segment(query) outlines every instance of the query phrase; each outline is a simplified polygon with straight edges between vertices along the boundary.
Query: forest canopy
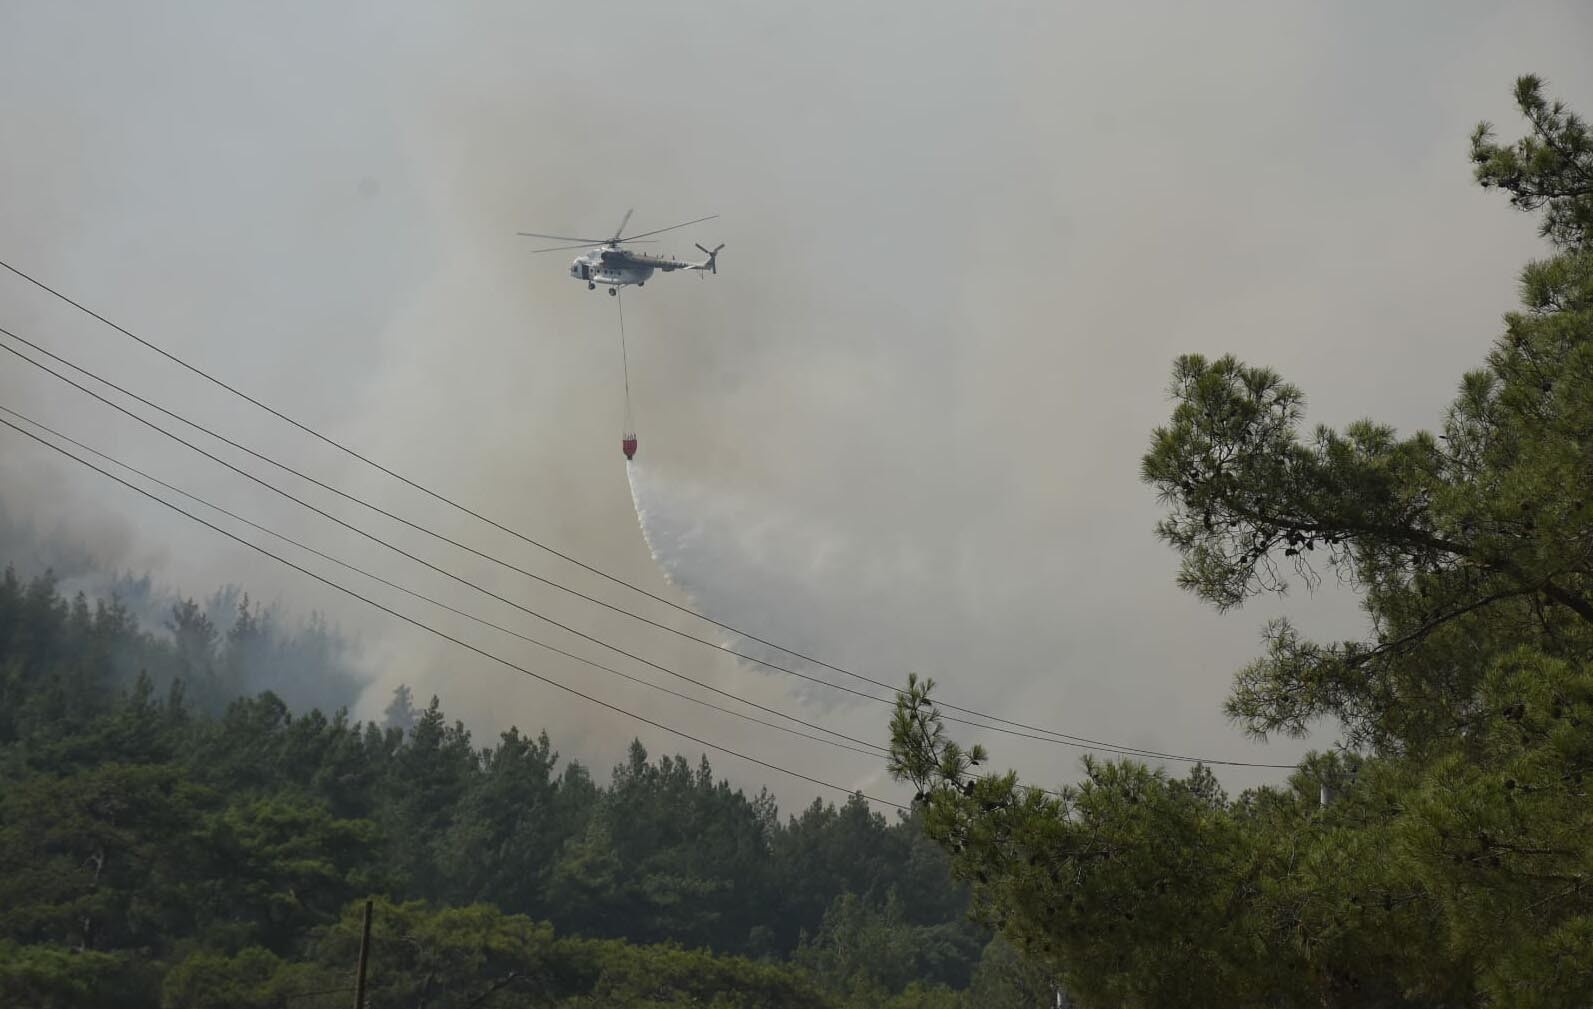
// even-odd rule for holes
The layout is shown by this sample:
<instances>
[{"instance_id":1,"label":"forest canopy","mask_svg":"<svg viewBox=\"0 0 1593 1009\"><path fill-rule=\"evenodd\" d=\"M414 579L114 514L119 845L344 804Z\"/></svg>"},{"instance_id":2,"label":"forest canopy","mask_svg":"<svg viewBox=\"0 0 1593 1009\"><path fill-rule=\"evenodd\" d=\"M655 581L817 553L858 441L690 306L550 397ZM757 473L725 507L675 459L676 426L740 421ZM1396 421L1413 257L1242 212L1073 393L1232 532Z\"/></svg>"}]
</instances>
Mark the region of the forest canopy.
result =
<instances>
[{"instance_id":1,"label":"forest canopy","mask_svg":"<svg viewBox=\"0 0 1593 1009\"><path fill-rule=\"evenodd\" d=\"M61 597L47 575L25 582L9 569L0 580L0 1005L306 1007L348 1004L360 912L367 897L376 899L371 1006L663 1005L958 1006L972 985L996 1002L1032 982L987 930L966 920L967 892L950 879L947 860L913 819L886 820L857 795L839 805L819 801L783 819L769 794L748 795L716 777L706 759L653 758L634 740L605 779L559 756L550 737L510 730L483 746L434 699L418 709L407 688L397 690L382 724L353 722L344 711L295 710L271 692L222 699L241 664L302 658L289 638L263 636L257 612L241 597L231 626L220 630L191 599L176 602L164 627L147 630L120 603Z\"/></svg>"}]
</instances>

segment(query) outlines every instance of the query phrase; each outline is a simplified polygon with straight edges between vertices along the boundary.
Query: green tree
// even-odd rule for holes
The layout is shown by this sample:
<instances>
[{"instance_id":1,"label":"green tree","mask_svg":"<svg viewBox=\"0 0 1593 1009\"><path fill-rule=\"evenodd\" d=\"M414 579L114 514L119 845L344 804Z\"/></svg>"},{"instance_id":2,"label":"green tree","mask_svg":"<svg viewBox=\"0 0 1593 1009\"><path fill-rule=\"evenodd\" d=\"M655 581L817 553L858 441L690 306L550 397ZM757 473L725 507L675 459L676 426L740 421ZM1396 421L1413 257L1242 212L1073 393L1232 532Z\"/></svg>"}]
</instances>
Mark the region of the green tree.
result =
<instances>
[{"instance_id":1,"label":"green tree","mask_svg":"<svg viewBox=\"0 0 1593 1009\"><path fill-rule=\"evenodd\" d=\"M827 1009L828 1001L808 977L790 967L681 949L673 945L637 946L613 940L565 940L558 946L564 965L557 987L566 993L568 1009L599 1009L603 1007L707 1006L711 1009L759 1009L768 1005L793 1009Z\"/></svg>"},{"instance_id":2,"label":"green tree","mask_svg":"<svg viewBox=\"0 0 1593 1009\"><path fill-rule=\"evenodd\" d=\"M370 1002L373 1009L457 1006L503 1007L525 1005L528 993L547 989L553 974L553 928L522 916L506 915L489 905L435 909L421 902L392 903L379 899L375 904L370 952L370 978L380 980L373 985ZM321 964L354 964L362 931L363 903L356 902L314 943L313 956Z\"/></svg>"},{"instance_id":3,"label":"green tree","mask_svg":"<svg viewBox=\"0 0 1593 1009\"><path fill-rule=\"evenodd\" d=\"M88 951L73 951L57 945L22 946L0 939L0 1004L37 1009L74 1009L87 1005L119 1009L147 1004L153 985L152 970L137 967L124 956Z\"/></svg>"},{"instance_id":4,"label":"green tree","mask_svg":"<svg viewBox=\"0 0 1593 1009\"><path fill-rule=\"evenodd\" d=\"M0 935L26 943L54 943L70 949L108 951L162 947L166 936L190 932L197 900L191 868L204 856L199 838L204 809L214 798L185 780L175 766L108 764L62 777L37 776L0 793Z\"/></svg>"},{"instance_id":5,"label":"green tree","mask_svg":"<svg viewBox=\"0 0 1593 1009\"><path fill-rule=\"evenodd\" d=\"M1486 188L1501 188L1510 194L1512 205L1527 211L1544 210L1540 233L1556 245L1572 251L1588 251L1593 230L1593 136L1585 122L1562 103L1544 98L1542 79L1529 75L1517 80L1515 97L1519 108L1533 131L1511 146L1494 144L1490 124L1479 124L1472 137L1472 155L1478 181Z\"/></svg>"},{"instance_id":6,"label":"green tree","mask_svg":"<svg viewBox=\"0 0 1593 1009\"><path fill-rule=\"evenodd\" d=\"M967 985L969 969L978 956L979 940L951 923L923 926L906 921L900 901L892 895L882 905L872 905L853 893L844 893L831 904L817 933L803 940L793 959L826 980L829 987L842 993L879 992L898 994L916 982Z\"/></svg>"},{"instance_id":7,"label":"green tree","mask_svg":"<svg viewBox=\"0 0 1593 1009\"><path fill-rule=\"evenodd\" d=\"M463 723L448 724L435 695L416 723L405 744L395 750L384 776L383 826L389 841L389 854L397 874L406 879L411 892L432 900L441 897L447 882L438 867L442 844L456 821L459 805L479 770L479 756Z\"/></svg>"},{"instance_id":8,"label":"green tree","mask_svg":"<svg viewBox=\"0 0 1593 1009\"><path fill-rule=\"evenodd\" d=\"M456 819L440 849L439 864L449 881L450 898L461 904L489 900L511 913L546 913L545 893L564 827L557 804L558 782L553 773L558 759L545 732L533 741L514 728L501 735L499 746L483 754L481 771L460 803Z\"/></svg>"},{"instance_id":9,"label":"green tree","mask_svg":"<svg viewBox=\"0 0 1593 1009\"><path fill-rule=\"evenodd\" d=\"M413 695L407 684L400 684L394 691L392 699L384 711L383 727L398 730L406 734L412 731L420 715L413 706Z\"/></svg>"},{"instance_id":10,"label":"green tree","mask_svg":"<svg viewBox=\"0 0 1593 1009\"><path fill-rule=\"evenodd\" d=\"M260 947L248 947L231 956L212 952L196 952L177 963L162 978L160 1009L283 1009L315 1009L346 1005L353 990L344 970L334 970L318 964L293 964Z\"/></svg>"},{"instance_id":11,"label":"green tree","mask_svg":"<svg viewBox=\"0 0 1593 1009\"><path fill-rule=\"evenodd\" d=\"M955 872L975 882L979 911L1055 972L1086 1005L1584 1006L1593 995L1593 844L1584 779L1593 761L1593 323L1593 149L1585 124L1523 77L1516 96L1533 134L1502 148L1484 125L1472 137L1478 181L1507 190L1518 207L1539 211L1555 254L1522 272L1523 311L1511 314L1484 367L1466 376L1438 434L1403 436L1371 420L1301 435L1304 395L1267 368L1189 355L1174 365L1172 422L1156 431L1142 471L1169 510L1156 531L1183 556L1178 583L1223 610L1330 571L1360 590L1371 628L1368 639L1317 644L1282 620L1266 627L1264 656L1239 672L1226 709L1251 734L1300 734L1329 719L1344 729L1342 748L1306 759L1287 784L1226 798L1203 768L1177 780L1132 761L1086 764L1086 779L1053 795L981 771L986 755L948 740L927 684L909 682L894 717L892 772L918 786L928 832L952 852Z\"/></svg>"},{"instance_id":12,"label":"green tree","mask_svg":"<svg viewBox=\"0 0 1593 1009\"><path fill-rule=\"evenodd\" d=\"M560 768L550 740L511 729L483 750L433 702L409 731L298 708L282 693L228 694L263 676L291 685L326 668L320 646L297 650L238 590L218 593L207 608L180 603L166 634L144 632L124 606L61 595L47 576L25 583L10 572L0 583L0 1005L257 1006L346 1005L360 894L385 893L381 994L403 1005L517 1005L540 998L566 1005L826 1006L843 991L851 1006L950 1006L962 985L986 934L961 922L967 893L947 881L947 858L908 819L889 824L857 796L839 807L821 804L784 824L767 791L750 797L681 755L651 760L638 743L604 787L577 763ZM893 954L847 988L789 962L805 926L816 936L832 903L851 888L867 903L851 934L841 913L831 934L885 935ZM205 614L236 611L223 639ZM823 952L821 969L867 961ZM200 677L200 704L186 702L189 676ZM548 940L552 926L587 938ZM532 986L525 964L548 967Z\"/></svg>"},{"instance_id":13,"label":"green tree","mask_svg":"<svg viewBox=\"0 0 1593 1009\"><path fill-rule=\"evenodd\" d=\"M1038 958L1024 956L1000 934L990 941L984 950L967 992L970 1009L976 1006L980 1009L1056 1009L1059 984ZM1071 1006L1071 1000L1064 995L1062 1001L1063 1009Z\"/></svg>"},{"instance_id":14,"label":"green tree","mask_svg":"<svg viewBox=\"0 0 1593 1009\"><path fill-rule=\"evenodd\" d=\"M378 835L375 826L368 821L336 819L319 803L286 794L232 804L211 819L202 835L207 859L200 870L213 917L206 929L208 942L235 948L254 943L287 955L312 927L334 921L347 901L357 893L369 892L380 880Z\"/></svg>"}]
</instances>

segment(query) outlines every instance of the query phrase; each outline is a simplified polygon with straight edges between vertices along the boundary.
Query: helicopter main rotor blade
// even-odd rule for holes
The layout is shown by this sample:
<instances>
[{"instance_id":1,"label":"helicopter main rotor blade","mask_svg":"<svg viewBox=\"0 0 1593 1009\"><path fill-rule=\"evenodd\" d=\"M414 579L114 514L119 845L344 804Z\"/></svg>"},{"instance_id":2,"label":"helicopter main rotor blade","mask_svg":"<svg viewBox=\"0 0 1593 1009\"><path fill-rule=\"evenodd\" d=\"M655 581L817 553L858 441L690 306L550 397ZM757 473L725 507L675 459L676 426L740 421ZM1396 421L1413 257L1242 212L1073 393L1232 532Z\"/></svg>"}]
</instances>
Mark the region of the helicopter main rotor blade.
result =
<instances>
[{"instance_id":1,"label":"helicopter main rotor blade","mask_svg":"<svg viewBox=\"0 0 1593 1009\"><path fill-rule=\"evenodd\" d=\"M642 238L674 230L705 221L717 218L719 215L715 214L679 224L623 238L616 238L614 242L630 242Z\"/></svg>"},{"instance_id":2,"label":"helicopter main rotor blade","mask_svg":"<svg viewBox=\"0 0 1593 1009\"><path fill-rule=\"evenodd\" d=\"M586 243L578 245L568 245L532 250L530 254L534 254L557 251L592 248L606 244L601 242L595 243Z\"/></svg>"},{"instance_id":3,"label":"helicopter main rotor blade","mask_svg":"<svg viewBox=\"0 0 1593 1009\"><path fill-rule=\"evenodd\" d=\"M633 208L627 210L620 225L613 234L609 242L617 242L620 238L634 211Z\"/></svg>"},{"instance_id":4,"label":"helicopter main rotor blade","mask_svg":"<svg viewBox=\"0 0 1593 1009\"><path fill-rule=\"evenodd\" d=\"M563 246L532 250L530 254L578 249L596 248L614 244L604 241L584 243L579 245L567 245ZM653 244L655 240L649 239L644 239L641 244Z\"/></svg>"},{"instance_id":5,"label":"helicopter main rotor blade","mask_svg":"<svg viewBox=\"0 0 1593 1009\"><path fill-rule=\"evenodd\" d=\"M574 236L563 236L539 233L520 232L516 235L527 237L533 237L595 245L605 244L609 239L597 239Z\"/></svg>"}]
</instances>

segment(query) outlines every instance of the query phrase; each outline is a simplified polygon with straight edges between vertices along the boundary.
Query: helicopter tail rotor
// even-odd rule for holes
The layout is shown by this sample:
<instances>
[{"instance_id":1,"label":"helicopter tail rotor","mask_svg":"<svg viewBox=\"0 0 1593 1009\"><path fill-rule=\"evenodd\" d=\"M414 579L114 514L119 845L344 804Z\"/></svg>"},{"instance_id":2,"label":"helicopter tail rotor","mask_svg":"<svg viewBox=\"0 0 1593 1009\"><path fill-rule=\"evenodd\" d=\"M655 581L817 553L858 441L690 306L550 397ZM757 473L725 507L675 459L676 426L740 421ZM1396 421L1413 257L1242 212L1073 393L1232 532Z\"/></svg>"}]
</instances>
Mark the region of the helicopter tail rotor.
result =
<instances>
[{"instance_id":1,"label":"helicopter tail rotor","mask_svg":"<svg viewBox=\"0 0 1593 1009\"><path fill-rule=\"evenodd\" d=\"M708 256L707 260L703 263L703 268L712 273L717 274L717 268L716 259L718 252L724 248L724 243L722 243L711 250L700 244L696 244L697 248Z\"/></svg>"}]
</instances>

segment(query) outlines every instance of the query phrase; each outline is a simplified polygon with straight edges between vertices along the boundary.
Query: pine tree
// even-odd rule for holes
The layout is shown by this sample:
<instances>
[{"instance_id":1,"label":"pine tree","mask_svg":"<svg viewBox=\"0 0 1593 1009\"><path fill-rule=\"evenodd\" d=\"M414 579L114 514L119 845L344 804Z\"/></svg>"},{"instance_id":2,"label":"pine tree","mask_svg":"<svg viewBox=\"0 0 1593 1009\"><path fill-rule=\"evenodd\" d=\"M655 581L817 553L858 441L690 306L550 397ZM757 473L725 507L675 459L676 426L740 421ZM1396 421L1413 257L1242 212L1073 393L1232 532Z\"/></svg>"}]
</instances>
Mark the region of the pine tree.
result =
<instances>
[{"instance_id":1,"label":"pine tree","mask_svg":"<svg viewBox=\"0 0 1593 1009\"><path fill-rule=\"evenodd\" d=\"M419 715L414 707L412 693L407 684L400 684L395 688L392 699L384 711L383 728L396 729L408 736L414 729Z\"/></svg>"},{"instance_id":2,"label":"pine tree","mask_svg":"<svg viewBox=\"0 0 1593 1009\"><path fill-rule=\"evenodd\" d=\"M1533 133L1509 147L1496 145L1486 124L1472 135L1478 181L1507 190L1518 208L1539 212L1554 254L1522 272L1523 311L1512 314L1483 367L1465 376L1439 431L1401 436L1372 421L1302 434L1304 394L1272 371L1230 358L1180 357L1173 370L1173 418L1155 432L1142 472L1169 510L1156 532L1182 555L1179 583L1223 611L1330 571L1360 590L1372 627L1366 640L1315 643L1281 620L1264 629L1264 655L1238 673L1226 710L1253 735L1300 734L1325 721L1343 726L1344 746L1306 759L1285 787L1257 789L1230 801L1201 767L1179 780L1133 761L1087 762L1085 779L1055 795L1020 787L1014 775L985 775L986 754L948 739L928 685L910 681L893 720L892 772L918 787L928 832L948 849L986 919L1054 969L1085 1004L1354 1006L1499 1005L1573 1009L1593 1000L1593 814L1583 781L1593 766L1593 146L1586 126L1528 76L1517 83L1517 101Z\"/></svg>"}]
</instances>

